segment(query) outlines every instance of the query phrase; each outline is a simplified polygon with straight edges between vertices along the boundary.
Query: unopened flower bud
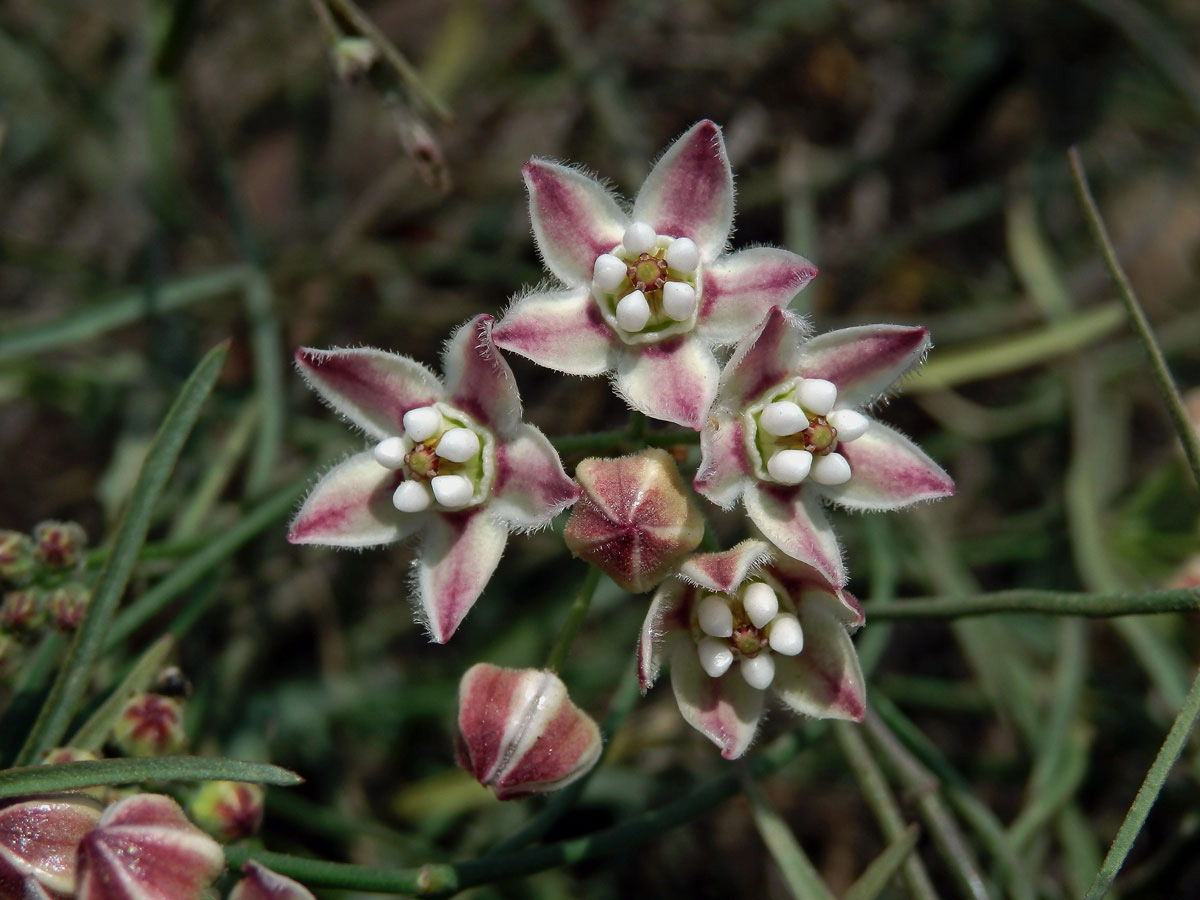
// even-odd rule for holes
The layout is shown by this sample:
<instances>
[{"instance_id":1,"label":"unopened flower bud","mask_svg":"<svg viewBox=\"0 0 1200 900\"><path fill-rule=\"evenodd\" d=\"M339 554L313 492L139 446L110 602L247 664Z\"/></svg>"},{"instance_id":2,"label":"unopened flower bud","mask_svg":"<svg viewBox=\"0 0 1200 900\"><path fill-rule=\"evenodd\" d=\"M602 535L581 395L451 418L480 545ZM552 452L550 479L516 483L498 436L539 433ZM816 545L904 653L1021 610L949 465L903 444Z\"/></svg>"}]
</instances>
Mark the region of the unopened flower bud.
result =
<instances>
[{"instance_id":1,"label":"unopened flower bud","mask_svg":"<svg viewBox=\"0 0 1200 900\"><path fill-rule=\"evenodd\" d=\"M333 65L339 78L348 83L355 82L365 76L379 56L376 46L367 38L352 36L342 38L335 43L331 51Z\"/></svg>"},{"instance_id":2,"label":"unopened flower bud","mask_svg":"<svg viewBox=\"0 0 1200 900\"><path fill-rule=\"evenodd\" d=\"M560 789L589 771L600 758L601 736L596 723L571 702L563 682L552 672L533 669L510 670L481 662L467 671L459 685L459 763L481 783L491 787L499 799L504 800Z\"/></svg>"},{"instance_id":3,"label":"unopened flower bud","mask_svg":"<svg viewBox=\"0 0 1200 900\"><path fill-rule=\"evenodd\" d=\"M74 894L76 885L76 852L82 838L95 827L101 816L100 804L80 794L64 794L12 801L0 807L0 898L43 898L49 891L55 896Z\"/></svg>"},{"instance_id":4,"label":"unopened flower bud","mask_svg":"<svg viewBox=\"0 0 1200 900\"><path fill-rule=\"evenodd\" d=\"M8 530L0 530L0 580L15 584L24 584L34 572L34 545L30 537L20 532Z\"/></svg>"},{"instance_id":5,"label":"unopened flower bud","mask_svg":"<svg viewBox=\"0 0 1200 900\"><path fill-rule=\"evenodd\" d=\"M672 457L663 450L650 449L616 459L585 458L576 468L576 478L583 492L566 526L563 538L573 554L597 566L628 591L639 593L652 589L678 560L697 547L703 536L703 518L685 489Z\"/></svg>"},{"instance_id":6,"label":"unopened flower bud","mask_svg":"<svg viewBox=\"0 0 1200 900\"><path fill-rule=\"evenodd\" d=\"M176 700L156 694L139 694L130 699L113 729L112 740L125 755L140 757L164 755L180 750L185 744L181 706Z\"/></svg>"},{"instance_id":7,"label":"unopened flower bud","mask_svg":"<svg viewBox=\"0 0 1200 900\"><path fill-rule=\"evenodd\" d=\"M188 821L179 805L168 796L156 794L139 794L119 801L106 808L95 828L84 836L79 846L76 900L139 900L150 897L178 900L199 900L225 865L224 853L218 844Z\"/></svg>"},{"instance_id":8,"label":"unopened flower bud","mask_svg":"<svg viewBox=\"0 0 1200 900\"><path fill-rule=\"evenodd\" d=\"M72 522L44 521L35 526L33 537L35 544L35 557L38 563L49 568L62 569L70 569L76 567L82 560L82 554L87 542L87 535L78 523Z\"/></svg>"},{"instance_id":9,"label":"unopened flower bud","mask_svg":"<svg viewBox=\"0 0 1200 900\"><path fill-rule=\"evenodd\" d=\"M45 609L50 619L60 630L69 632L78 627L91 600L91 591L84 585L78 582L69 582L47 592L45 599Z\"/></svg>"},{"instance_id":10,"label":"unopened flower bud","mask_svg":"<svg viewBox=\"0 0 1200 900\"><path fill-rule=\"evenodd\" d=\"M315 900L314 896L306 887L290 878L279 874L252 859L242 865L244 878L236 884L229 896L229 900Z\"/></svg>"},{"instance_id":11,"label":"unopened flower bud","mask_svg":"<svg viewBox=\"0 0 1200 900\"><path fill-rule=\"evenodd\" d=\"M264 790L260 785L233 781L210 781L202 784L189 801L187 811L192 820L204 830L223 843L229 843L252 835L257 832L263 819Z\"/></svg>"},{"instance_id":12,"label":"unopened flower bud","mask_svg":"<svg viewBox=\"0 0 1200 900\"><path fill-rule=\"evenodd\" d=\"M0 629L14 634L25 634L34 631L42 625L45 619L44 593L36 588L21 588L5 592L0 608Z\"/></svg>"}]
</instances>

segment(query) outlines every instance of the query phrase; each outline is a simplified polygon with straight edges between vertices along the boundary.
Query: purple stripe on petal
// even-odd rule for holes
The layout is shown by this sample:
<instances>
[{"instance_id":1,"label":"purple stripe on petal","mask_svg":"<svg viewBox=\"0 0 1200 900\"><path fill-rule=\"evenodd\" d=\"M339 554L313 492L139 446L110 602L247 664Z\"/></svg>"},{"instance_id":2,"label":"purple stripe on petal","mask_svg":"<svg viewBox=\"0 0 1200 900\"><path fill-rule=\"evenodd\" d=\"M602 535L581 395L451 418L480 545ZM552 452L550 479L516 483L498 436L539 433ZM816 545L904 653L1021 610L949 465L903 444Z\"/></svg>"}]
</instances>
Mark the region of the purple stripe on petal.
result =
<instances>
[{"instance_id":1,"label":"purple stripe on petal","mask_svg":"<svg viewBox=\"0 0 1200 900\"><path fill-rule=\"evenodd\" d=\"M368 450L350 457L323 475L305 500L289 529L288 541L297 544L313 544L349 548L376 546L400 540L412 533L424 520L423 515L400 513L391 502L392 493L403 477L400 473L380 466Z\"/></svg>"},{"instance_id":2,"label":"purple stripe on petal","mask_svg":"<svg viewBox=\"0 0 1200 900\"><path fill-rule=\"evenodd\" d=\"M716 395L720 371L712 351L694 339L678 337L660 343L627 349L618 359L616 385L618 390L632 407L650 417L675 423L698 431L703 428Z\"/></svg>"},{"instance_id":3,"label":"purple stripe on petal","mask_svg":"<svg viewBox=\"0 0 1200 900\"><path fill-rule=\"evenodd\" d=\"M836 587L844 586L847 579L836 536L815 494L802 486L794 487L758 482L744 494L745 508L751 520L767 540L789 557L812 566L827 580Z\"/></svg>"},{"instance_id":4,"label":"purple stripe on petal","mask_svg":"<svg viewBox=\"0 0 1200 900\"><path fill-rule=\"evenodd\" d=\"M229 900L315 900L314 895L299 882L275 872L254 860L248 860L241 865L244 877L233 889L229 895Z\"/></svg>"},{"instance_id":5,"label":"purple stripe on petal","mask_svg":"<svg viewBox=\"0 0 1200 900\"><path fill-rule=\"evenodd\" d=\"M731 670L719 679L711 678L701 669L694 642L679 640L671 655L671 681L680 711L686 721L717 745L726 759L735 759L743 754L753 739L765 702L765 692L751 688L737 671Z\"/></svg>"},{"instance_id":6,"label":"purple stripe on petal","mask_svg":"<svg viewBox=\"0 0 1200 900\"><path fill-rule=\"evenodd\" d=\"M773 307L785 307L819 272L808 260L783 249L763 247L745 250L722 257L704 269L703 291L698 323L696 329L699 336L713 344L728 344L738 341Z\"/></svg>"},{"instance_id":7,"label":"purple stripe on petal","mask_svg":"<svg viewBox=\"0 0 1200 900\"><path fill-rule=\"evenodd\" d=\"M560 458L547 438L533 425L521 424L501 441L496 448L496 474L488 511L515 529L527 529L543 527L556 515L572 505L580 495L579 487L564 471Z\"/></svg>"},{"instance_id":8,"label":"purple stripe on petal","mask_svg":"<svg viewBox=\"0 0 1200 900\"><path fill-rule=\"evenodd\" d=\"M865 688L863 676L855 650L845 628L836 615L824 604L814 607L802 602L797 611L805 637L805 647L799 655L791 657L776 655L776 674L773 688L782 701L795 712L820 718L832 718L861 721L866 711Z\"/></svg>"},{"instance_id":9,"label":"purple stripe on petal","mask_svg":"<svg viewBox=\"0 0 1200 900\"><path fill-rule=\"evenodd\" d=\"M570 290L529 294L514 301L493 329L492 338L499 347L526 357L540 365L572 375L599 375L612 368L611 356L617 340L603 319L587 288L576 288Z\"/></svg>"},{"instance_id":10,"label":"purple stripe on petal","mask_svg":"<svg viewBox=\"0 0 1200 900\"><path fill-rule=\"evenodd\" d=\"M479 597L498 564L507 541L508 530L479 507L463 512L430 514L415 565L417 575L418 601L432 639L435 643L446 643Z\"/></svg>"},{"instance_id":11,"label":"purple stripe on petal","mask_svg":"<svg viewBox=\"0 0 1200 900\"><path fill-rule=\"evenodd\" d=\"M503 669L487 663L478 663L469 670L460 681L458 726L464 752L463 766L481 783L488 782L502 763L506 726L520 681L532 671Z\"/></svg>"},{"instance_id":12,"label":"purple stripe on petal","mask_svg":"<svg viewBox=\"0 0 1200 900\"><path fill-rule=\"evenodd\" d=\"M300 348L295 355L296 366L309 385L331 406L372 437L382 438L402 433L402 419L405 412L416 407L425 406L443 398L444 392L440 381L430 370L409 358L372 348L342 349L327 351Z\"/></svg>"},{"instance_id":13,"label":"purple stripe on petal","mask_svg":"<svg viewBox=\"0 0 1200 900\"><path fill-rule=\"evenodd\" d=\"M795 366L806 331L803 320L776 307L772 307L756 330L748 335L739 343L722 374L719 398L720 405L737 410L758 399L763 392L795 374Z\"/></svg>"},{"instance_id":14,"label":"purple stripe on petal","mask_svg":"<svg viewBox=\"0 0 1200 900\"><path fill-rule=\"evenodd\" d=\"M894 510L919 502L951 496L954 492L954 484L949 475L908 438L882 423L872 420L866 433L852 442L839 444L838 450L850 464L851 478L845 484L821 488L831 501L848 508L866 510Z\"/></svg>"},{"instance_id":15,"label":"purple stripe on petal","mask_svg":"<svg viewBox=\"0 0 1200 900\"><path fill-rule=\"evenodd\" d=\"M596 258L620 244L627 221L610 192L597 182L580 171L534 157L522 169L529 196L531 218L536 242L548 269L568 286L590 285Z\"/></svg>"},{"instance_id":16,"label":"purple stripe on petal","mask_svg":"<svg viewBox=\"0 0 1200 900\"><path fill-rule=\"evenodd\" d=\"M740 417L733 417L717 409L705 424L701 434L701 462L692 485L698 492L717 505L727 509L733 507L741 497L751 475L751 464L746 450L743 425Z\"/></svg>"},{"instance_id":17,"label":"purple stripe on petal","mask_svg":"<svg viewBox=\"0 0 1200 900\"><path fill-rule=\"evenodd\" d=\"M525 753L511 761L510 765L492 785L499 799L512 799L543 790L558 788L574 780L593 766L598 760L602 745L598 728L594 722L574 705L563 690L560 702L538 736Z\"/></svg>"},{"instance_id":18,"label":"purple stripe on petal","mask_svg":"<svg viewBox=\"0 0 1200 900\"><path fill-rule=\"evenodd\" d=\"M733 593L751 572L769 560L772 553L769 545L761 541L748 538L726 551L693 555L680 566L679 577L711 591Z\"/></svg>"},{"instance_id":19,"label":"purple stripe on petal","mask_svg":"<svg viewBox=\"0 0 1200 900\"><path fill-rule=\"evenodd\" d=\"M695 124L668 148L648 176L634 204L633 219L651 225L658 234L674 237L688 237L695 241L705 261L713 260L722 252L732 227L734 200L733 177L720 129L711 121L705 120Z\"/></svg>"},{"instance_id":20,"label":"purple stripe on petal","mask_svg":"<svg viewBox=\"0 0 1200 900\"><path fill-rule=\"evenodd\" d=\"M928 329L918 327L883 324L853 327L819 335L804 345L797 370L797 374L833 381L838 387L838 405L854 407L868 404L889 391L899 378L919 364L931 345Z\"/></svg>"},{"instance_id":21,"label":"purple stripe on petal","mask_svg":"<svg viewBox=\"0 0 1200 900\"><path fill-rule=\"evenodd\" d=\"M515 427L522 418L521 401L512 371L498 352L491 336L493 318L488 315L480 315L459 327L448 342L443 355L443 367L448 403L472 416L482 424L495 430L504 431Z\"/></svg>"}]
</instances>

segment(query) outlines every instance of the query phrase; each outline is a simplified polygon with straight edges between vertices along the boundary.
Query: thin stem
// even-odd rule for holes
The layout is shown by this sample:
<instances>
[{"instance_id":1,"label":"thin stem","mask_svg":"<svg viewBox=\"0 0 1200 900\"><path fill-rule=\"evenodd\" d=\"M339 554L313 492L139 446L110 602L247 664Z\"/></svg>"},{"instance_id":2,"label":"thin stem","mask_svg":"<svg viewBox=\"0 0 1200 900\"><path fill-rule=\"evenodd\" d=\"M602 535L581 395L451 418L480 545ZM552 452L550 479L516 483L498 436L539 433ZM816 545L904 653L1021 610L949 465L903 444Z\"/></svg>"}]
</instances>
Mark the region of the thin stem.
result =
<instances>
[{"instance_id":1,"label":"thin stem","mask_svg":"<svg viewBox=\"0 0 1200 900\"><path fill-rule=\"evenodd\" d=\"M363 36L372 42L412 93L417 98L443 121L451 119L451 113L448 107L422 80L418 72L388 38L358 6L353 0L325 0Z\"/></svg>"},{"instance_id":2,"label":"thin stem","mask_svg":"<svg viewBox=\"0 0 1200 900\"><path fill-rule=\"evenodd\" d=\"M1017 614L1066 615L1093 618L1140 615L1170 612L1191 612L1200 610L1200 588L1190 587L1143 592L1095 593L1020 589L960 597L938 598L921 598L867 606L868 617L873 621L953 619L1001 614Z\"/></svg>"},{"instance_id":3,"label":"thin stem","mask_svg":"<svg viewBox=\"0 0 1200 900\"><path fill-rule=\"evenodd\" d=\"M1192 425L1163 355L1137 297L1121 266L1089 186L1078 150L1073 147L1067 152L1078 197L1083 207L1090 231L1098 245L1137 335L1148 357L1154 377L1183 447L1195 483L1200 487L1200 436Z\"/></svg>"},{"instance_id":4,"label":"thin stem","mask_svg":"<svg viewBox=\"0 0 1200 900\"><path fill-rule=\"evenodd\" d=\"M546 668L555 672L559 671L565 662L575 639L587 615L594 594L602 573L598 568L589 565L582 585L569 611L568 616L547 658Z\"/></svg>"},{"instance_id":5,"label":"thin stem","mask_svg":"<svg viewBox=\"0 0 1200 900\"><path fill-rule=\"evenodd\" d=\"M237 869L253 858L278 872L314 887L340 887L358 891L411 894L422 896L447 896L469 887L582 862L643 843L650 838L693 819L735 795L742 788L737 774L729 773L708 782L677 801L586 836L503 855L490 856L451 864L429 864L409 869L383 869L297 857L234 845L225 849L229 864ZM797 731L774 742L749 764L750 774L758 779L772 773L796 757L808 741Z\"/></svg>"},{"instance_id":6,"label":"thin stem","mask_svg":"<svg viewBox=\"0 0 1200 900\"><path fill-rule=\"evenodd\" d=\"M1184 703L1132 803L1084 900L1097 900L1104 897L1123 864L1156 801L1166 779L1185 746L1200 713L1200 672L1189 689Z\"/></svg>"}]
</instances>

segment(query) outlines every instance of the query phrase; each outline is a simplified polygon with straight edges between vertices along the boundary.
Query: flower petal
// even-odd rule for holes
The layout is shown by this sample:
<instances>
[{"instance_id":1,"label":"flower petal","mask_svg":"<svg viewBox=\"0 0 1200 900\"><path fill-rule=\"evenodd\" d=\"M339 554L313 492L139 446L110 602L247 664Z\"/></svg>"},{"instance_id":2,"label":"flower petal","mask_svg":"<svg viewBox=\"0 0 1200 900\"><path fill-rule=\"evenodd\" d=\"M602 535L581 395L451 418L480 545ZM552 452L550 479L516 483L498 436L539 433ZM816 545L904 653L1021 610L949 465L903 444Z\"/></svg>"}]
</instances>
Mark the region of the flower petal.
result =
<instances>
[{"instance_id":1,"label":"flower petal","mask_svg":"<svg viewBox=\"0 0 1200 900\"><path fill-rule=\"evenodd\" d=\"M84 837L79 846L78 900L139 900L143 898L170 898L174 900L199 900L209 884L224 868L224 853L216 842L190 823L176 802L167 796L158 794L139 794L118 801L106 809L96 828Z\"/></svg>"},{"instance_id":2,"label":"flower petal","mask_svg":"<svg viewBox=\"0 0 1200 900\"><path fill-rule=\"evenodd\" d=\"M482 424L501 432L514 428L522 419L522 406L514 376L507 363L498 352L491 336L494 319L489 315L480 315L459 327L449 340L443 353L443 370L448 404L468 413Z\"/></svg>"},{"instance_id":3,"label":"flower petal","mask_svg":"<svg viewBox=\"0 0 1200 900\"><path fill-rule=\"evenodd\" d=\"M573 286L590 285L595 259L620 243L628 221L610 192L599 183L580 171L544 159L533 158L522 169L529 196L530 212L536 242L546 267L566 284Z\"/></svg>"},{"instance_id":4,"label":"flower petal","mask_svg":"<svg viewBox=\"0 0 1200 900\"><path fill-rule=\"evenodd\" d=\"M572 505L579 497L580 489L564 471L560 458L548 439L534 426L522 423L496 449L496 475L488 511L515 529L532 529L544 526L556 515Z\"/></svg>"},{"instance_id":5,"label":"flower petal","mask_svg":"<svg viewBox=\"0 0 1200 900\"><path fill-rule=\"evenodd\" d=\"M398 471L386 469L377 462L369 450L351 456L324 474L309 494L292 523L288 535L289 542L296 544L317 544L347 548L376 546L401 540L415 531L424 521L423 515L400 513L392 503L392 494L403 477Z\"/></svg>"},{"instance_id":6,"label":"flower petal","mask_svg":"<svg viewBox=\"0 0 1200 900\"><path fill-rule=\"evenodd\" d=\"M720 370L711 350L696 340L679 337L656 344L630 349L618 358L616 388L632 407L650 417L675 423L699 431L703 427L717 392Z\"/></svg>"},{"instance_id":7,"label":"flower petal","mask_svg":"<svg viewBox=\"0 0 1200 900\"><path fill-rule=\"evenodd\" d=\"M588 376L601 374L613 368L612 354L617 340L609 327L604 321L588 289L584 287L564 291L536 292L520 297L511 304L493 330L492 338L499 347L526 357L538 364L567 374Z\"/></svg>"},{"instance_id":8,"label":"flower petal","mask_svg":"<svg viewBox=\"0 0 1200 900\"><path fill-rule=\"evenodd\" d=\"M428 405L443 398L444 392L440 381L429 369L409 358L374 348L352 348L327 351L301 348L295 354L296 366L303 378L330 406L375 439L403 433L402 420L404 413L413 408Z\"/></svg>"},{"instance_id":9,"label":"flower petal","mask_svg":"<svg viewBox=\"0 0 1200 900\"><path fill-rule=\"evenodd\" d=\"M681 637L672 648L670 663L672 687L681 713L686 721L717 745L726 759L735 759L743 754L753 739L764 707L765 693L750 687L738 672L731 671L716 680L707 675L701 667L694 643Z\"/></svg>"},{"instance_id":10,"label":"flower petal","mask_svg":"<svg viewBox=\"0 0 1200 900\"><path fill-rule=\"evenodd\" d=\"M862 721L866 708L864 679L854 647L848 634L833 607L836 601L827 595L829 603L814 603L808 597L798 605L798 614L805 637L804 648L799 655L788 657L776 653L776 671L773 688L784 704L798 713L815 717Z\"/></svg>"},{"instance_id":11,"label":"flower petal","mask_svg":"<svg viewBox=\"0 0 1200 900\"><path fill-rule=\"evenodd\" d=\"M275 872L255 860L249 860L242 864L242 870L245 877L236 884L229 896L229 900L315 900L314 895L302 884Z\"/></svg>"},{"instance_id":12,"label":"flower petal","mask_svg":"<svg viewBox=\"0 0 1200 900\"><path fill-rule=\"evenodd\" d=\"M696 333L711 344L729 344L740 340L750 329L748 324L760 322L771 307L785 308L790 302L817 274L817 269L811 262L789 251L777 248L760 247L741 251L719 258L704 268L703 293Z\"/></svg>"},{"instance_id":13,"label":"flower petal","mask_svg":"<svg viewBox=\"0 0 1200 900\"><path fill-rule=\"evenodd\" d=\"M95 827L101 815L100 805L88 797L78 794L64 794L13 801L0 808L0 897L24 897L23 891L35 892L35 884L52 891L69 894L74 891L76 878L76 850L82 838Z\"/></svg>"},{"instance_id":14,"label":"flower petal","mask_svg":"<svg viewBox=\"0 0 1200 900\"><path fill-rule=\"evenodd\" d=\"M846 577L836 536L815 494L802 486L793 487L757 482L743 495L747 514L766 539L788 556L812 566L837 588L845 585Z\"/></svg>"},{"instance_id":15,"label":"flower petal","mask_svg":"<svg viewBox=\"0 0 1200 900\"><path fill-rule=\"evenodd\" d=\"M740 417L733 417L720 410L715 410L701 432L701 462L692 485L702 495L715 504L726 509L732 508L740 499L751 475L751 465L746 451L743 425Z\"/></svg>"},{"instance_id":16,"label":"flower petal","mask_svg":"<svg viewBox=\"0 0 1200 900\"><path fill-rule=\"evenodd\" d=\"M757 329L741 340L722 373L718 401L720 405L732 410L738 410L757 399L768 389L794 375L801 344L808 329L804 320L777 307L771 307Z\"/></svg>"},{"instance_id":17,"label":"flower petal","mask_svg":"<svg viewBox=\"0 0 1200 900\"><path fill-rule=\"evenodd\" d=\"M861 510L895 510L918 502L950 496L954 493L954 483L948 474L907 437L880 422L873 420L866 433L851 442L839 444L838 450L850 464L852 477L842 485L822 487L823 492L831 501L847 508Z\"/></svg>"},{"instance_id":18,"label":"flower petal","mask_svg":"<svg viewBox=\"0 0 1200 900\"><path fill-rule=\"evenodd\" d=\"M645 694L657 679L667 649L666 644L672 633L686 632L688 624L684 615L684 601L691 589L676 579L667 579L656 592L642 624L637 652L637 662L641 692Z\"/></svg>"},{"instance_id":19,"label":"flower petal","mask_svg":"<svg viewBox=\"0 0 1200 900\"><path fill-rule=\"evenodd\" d=\"M836 588L825 576L812 566L778 553L771 563L770 572L780 583L784 590L799 603L804 596L815 594L823 594L834 597L836 612L843 623L852 633L865 623L865 614L856 597L844 588Z\"/></svg>"},{"instance_id":20,"label":"flower petal","mask_svg":"<svg viewBox=\"0 0 1200 900\"><path fill-rule=\"evenodd\" d=\"M452 635L481 594L498 564L507 541L507 529L478 507L459 513L438 513L429 516L415 564L419 603L421 615L434 643L445 643Z\"/></svg>"},{"instance_id":21,"label":"flower petal","mask_svg":"<svg viewBox=\"0 0 1200 900\"><path fill-rule=\"evenodd\" d=\"M734 201L733 177L720 128L708 119L695 124L668 148L649 174L638 195L633 208L633 219L651 225L656 233L673 237L690 237L697 245L704 261L714 260L723 250L732 228Z\"/></svg>"},{"instance_id":22,"label":"flower petal","mask_svg":"<svg viewBox=\"0 0 1200 900\"><path fill-rule=\"evenodd\" d=\"M853 327L826 333L815 337L804 345L798 371L801 376L822 378L833 382L838 388L838 407L867 405L885 394L900 377L920 363L931 345L928 329L919 327L883 324Z\"/></svg>"},{"instance_id":23,"label":"flower petal","mask_svg":"<svg viewBox=\"0 0 1200 900\"><path fill-rule=\"evenodd\" d=\"M771 547L764 542L748 538L726 551L693 555L680 566L678 576L684 580L711 591L733 593L750 573L768 561L771 556Z\"/></svg>"}]
</instances>

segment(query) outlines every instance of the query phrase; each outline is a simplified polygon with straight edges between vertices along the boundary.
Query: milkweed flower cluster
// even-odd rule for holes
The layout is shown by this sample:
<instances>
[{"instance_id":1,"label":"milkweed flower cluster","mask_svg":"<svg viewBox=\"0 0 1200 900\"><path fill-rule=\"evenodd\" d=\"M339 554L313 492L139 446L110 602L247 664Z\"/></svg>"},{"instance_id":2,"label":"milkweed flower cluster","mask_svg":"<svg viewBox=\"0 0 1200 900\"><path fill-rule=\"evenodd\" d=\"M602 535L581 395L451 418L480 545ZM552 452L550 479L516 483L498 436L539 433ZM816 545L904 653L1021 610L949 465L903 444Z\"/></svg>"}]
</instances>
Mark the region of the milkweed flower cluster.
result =
<instances>
[{"instance_id":1,"label":"milkweed flower cluster","mask_svg":"<svg viewBox=\"0 0 1200 900\"><path fill-rule=\"evenodd\" d=\"M925 328L872 324L816 336L787 306L818 272L804 257L774 247L728 250L734 207L733 177L720 128L702 120L667 148L628 207L598 180L571 166L535 157L523 169L534 239L555 284L519 293L497 320L481 314L455 331L443 354L444 381L416 361L377 349L300 350L295 358L301 374L325 401L366 435L372 446L338 463L319 480L292 523L291 541L360 549L418 536L413 593L419 617L438 644L452 637L496 570L510 532L538 529L574 505L563 535L568 549L633 594L654 591L638 643L638 668L644 692L666 663L682 716L733 759L750 746L770 693L800 715L859 720L866 710L864 682L850 636L864 621L862 609L846 588L850 577L825 505L863 511L892 510L953 493L952 479L909 439L871 416L870 408L921 362L931 345ZM460 683L459 754L462 765L503 799L554 788L581 776L600 756L600 732L553 672L539 669L506 670L480 663ZM502 350L571 376L610 375L616 393L637 413L699 433L700 461L689 491L675 457L660 450L581 460L570 478L548 438L521 420L521 400ZM729 550L696 553L705 529L693 491L722 509L745 508L748 538Z\"/></svg>"}]
</instances>

